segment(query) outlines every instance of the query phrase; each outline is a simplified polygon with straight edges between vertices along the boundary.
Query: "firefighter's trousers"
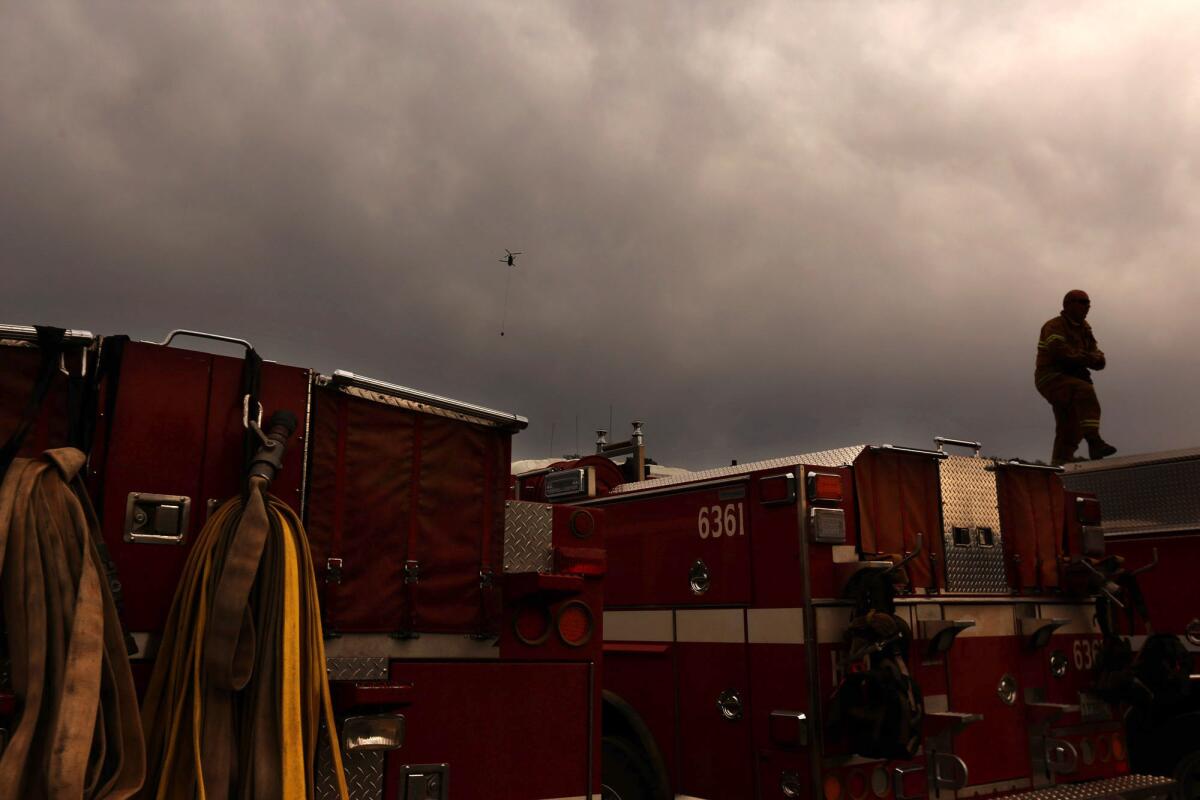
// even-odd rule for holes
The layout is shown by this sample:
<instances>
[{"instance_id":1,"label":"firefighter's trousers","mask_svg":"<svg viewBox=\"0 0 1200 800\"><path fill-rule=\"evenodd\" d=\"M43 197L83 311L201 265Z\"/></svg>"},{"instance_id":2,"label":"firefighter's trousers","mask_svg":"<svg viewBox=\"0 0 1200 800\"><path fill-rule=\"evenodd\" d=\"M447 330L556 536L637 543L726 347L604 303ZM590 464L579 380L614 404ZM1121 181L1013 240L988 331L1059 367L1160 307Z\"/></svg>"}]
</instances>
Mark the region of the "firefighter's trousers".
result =
<instances>
[{"instance_id":1,"label":"firefighter's trousers","mask_svg":"<svg viewBox=\"0 0 1200 800\"><path fill-rule=\"evenodd\" d=\"M1061 465L1072 458L1081 440L1099 438L1101 409L1093 384L1087 381L1064 375L1057 375L1040 382L1037 389L1053 407L1056 425L1056 432L1052 454L1052 463Z\"/></svg>"}]
</instances>

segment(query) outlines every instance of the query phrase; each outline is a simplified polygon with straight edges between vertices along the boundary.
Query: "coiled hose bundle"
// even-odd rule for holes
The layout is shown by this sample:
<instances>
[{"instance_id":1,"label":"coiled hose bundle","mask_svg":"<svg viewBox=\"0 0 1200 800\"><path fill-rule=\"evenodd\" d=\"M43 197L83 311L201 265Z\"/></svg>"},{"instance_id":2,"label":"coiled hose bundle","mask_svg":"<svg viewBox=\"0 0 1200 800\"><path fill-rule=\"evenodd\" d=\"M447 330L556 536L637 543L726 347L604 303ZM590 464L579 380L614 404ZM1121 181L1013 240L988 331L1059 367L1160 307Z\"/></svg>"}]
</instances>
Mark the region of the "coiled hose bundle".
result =
<instances>
[{"instance_id":1,"label":"coiled hose bundle","mask_svg":"<svg viewBox=\"0 0 1200 800\"><path fill-rule=\"evenodd\" d=\"M99 551L99 523L78 474L87 457L75 448L48 450L38 459L14 459L4 476L0 491L0 572L5 636L0 638L11 664L11 681L19 706L12 734L0 758L0 798L75 800L79 798L117 800L130 797L141 787L145 770L145 756L135 690L120 624Z\"/></svg>"},{"instance_id":2,"label":"coiled hose bundle","mask_svg":"<svg viewBox=\"0 0 1200 800\"><path fill-rule=\"evenodd\" d=\"M211 515L194 544L174 599L143 706L142 719L147 736L149 773L142 797L163 800L194 797L203 800L313 797L313 766L322 715L329 732L336 731L328 685L315 575L301 521L290 508L266 492L281 460L283 446L296 424L292 415L275 414L269 440L252 463L246 496L228 500ZM348 800L336 735L330 735L332 760L342 799Z\"/></svg>"}]
</instances>

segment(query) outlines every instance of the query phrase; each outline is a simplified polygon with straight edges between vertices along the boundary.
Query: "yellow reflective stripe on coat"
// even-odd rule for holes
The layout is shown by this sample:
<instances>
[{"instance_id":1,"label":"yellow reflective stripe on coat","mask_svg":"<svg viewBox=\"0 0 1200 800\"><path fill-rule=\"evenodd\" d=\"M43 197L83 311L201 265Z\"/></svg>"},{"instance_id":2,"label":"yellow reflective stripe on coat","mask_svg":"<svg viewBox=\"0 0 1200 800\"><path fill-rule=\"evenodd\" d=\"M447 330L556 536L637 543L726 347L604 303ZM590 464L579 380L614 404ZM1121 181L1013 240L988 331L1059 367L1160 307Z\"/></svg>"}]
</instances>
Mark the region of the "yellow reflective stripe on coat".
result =
<instances>
[{"instance_id":1,"label":"yellow reflective stripe on coat","mask_svg":"<svg viewBox=\"0 0 1200 800\"><path fill-rule=\"evenodd\" d=\"M1051 379L1061 376L1061 373L1055 372L1051 372L1035 378L1035 386L1040 387Z\"/></svg>"}]
</instances>

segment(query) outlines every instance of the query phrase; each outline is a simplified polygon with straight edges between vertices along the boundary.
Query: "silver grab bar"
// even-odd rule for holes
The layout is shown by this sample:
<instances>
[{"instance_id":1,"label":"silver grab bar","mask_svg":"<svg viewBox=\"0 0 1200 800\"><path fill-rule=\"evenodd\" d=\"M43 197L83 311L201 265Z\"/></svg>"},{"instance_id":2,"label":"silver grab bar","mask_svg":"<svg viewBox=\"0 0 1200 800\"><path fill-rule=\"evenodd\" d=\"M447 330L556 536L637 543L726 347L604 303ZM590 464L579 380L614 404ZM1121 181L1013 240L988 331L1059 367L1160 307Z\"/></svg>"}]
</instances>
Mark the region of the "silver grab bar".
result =
<instances>
[{"instance_id":1,"label":"silver grab bar","mask_svg":"<svg viewBox=\"0 0 1200 800\"><path fill-rule=\"evenodd\" d=\"M974 456L979 459L982 446L980 442L938 436L933 438L938 447L938 452L943 452L946 445L961 447L974 450Z\"/></svg>"},{"instance_id":2,"label":"silver grab bar","mask_svg":"<svg viewBox=\"0 0 1200 800\"><path fill-rule=\"evenodd\" d=\"M163 346L169 346L176 336L188 336L207 339L235 344L243 347L248 351L254 349L251 343L244 339L205 332L182 329L177 329L171 331L163 341L154 343Z\"/></svg>"}]
</instances>

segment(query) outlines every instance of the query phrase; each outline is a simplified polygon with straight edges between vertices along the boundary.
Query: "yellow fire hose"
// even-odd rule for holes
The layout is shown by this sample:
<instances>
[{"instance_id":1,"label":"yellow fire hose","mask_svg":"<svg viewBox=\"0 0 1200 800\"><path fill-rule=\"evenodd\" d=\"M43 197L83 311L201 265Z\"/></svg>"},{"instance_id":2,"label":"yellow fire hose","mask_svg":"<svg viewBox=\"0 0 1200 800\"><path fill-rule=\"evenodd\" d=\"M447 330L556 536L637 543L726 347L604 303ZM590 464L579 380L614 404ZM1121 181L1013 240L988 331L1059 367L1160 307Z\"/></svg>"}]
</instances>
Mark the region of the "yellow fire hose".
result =
<instances>
[{"instance_id":1,"label":"yellow fire hose","mask_svg":"<svg viewBox=\"0 0 1200 800\"><path fill-rule=\"evenodd\" d=\"M213 513L193 546L171 609L141 714L147 737L148 778L141 797L159 800L194 797L204 800L246 800L250 798L312 798L315 753L322 715L329 735L333 765L341 797L348 800L329 691L315 575L302 523L290 508L266 492L294 423L276 417L270 426L273 445L262 448L252 467L247 496L228 500Z\"/></svg>"}]
</instances>

